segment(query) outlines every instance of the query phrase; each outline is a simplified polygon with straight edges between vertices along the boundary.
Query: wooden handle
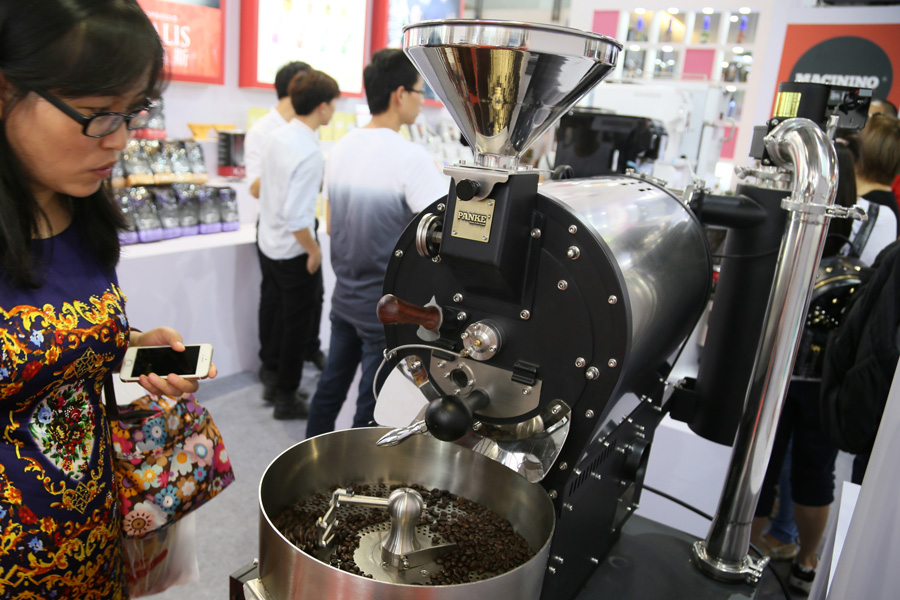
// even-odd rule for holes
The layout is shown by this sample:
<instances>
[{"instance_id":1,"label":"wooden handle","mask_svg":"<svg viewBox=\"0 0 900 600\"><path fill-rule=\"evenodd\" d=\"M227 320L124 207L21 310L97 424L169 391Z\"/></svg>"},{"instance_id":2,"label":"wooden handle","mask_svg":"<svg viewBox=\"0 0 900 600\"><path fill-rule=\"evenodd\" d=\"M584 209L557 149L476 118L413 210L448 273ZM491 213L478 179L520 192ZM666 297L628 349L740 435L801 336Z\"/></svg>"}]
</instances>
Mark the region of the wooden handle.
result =
<instances>
[{"instance_id":1,"label":"wooden handle","mask_svg":"<svg viewBox=\"0 0 900 600\"><path fill-rule=\"evenodd\" d=\"M391 294L388 294L381 298L378 304L376 313L380 321L384 324L416 324L431 330L436 330L440 327L442 319L442 311L436 306L420 306L402 300Z\"/></svg>"}]
</instances>

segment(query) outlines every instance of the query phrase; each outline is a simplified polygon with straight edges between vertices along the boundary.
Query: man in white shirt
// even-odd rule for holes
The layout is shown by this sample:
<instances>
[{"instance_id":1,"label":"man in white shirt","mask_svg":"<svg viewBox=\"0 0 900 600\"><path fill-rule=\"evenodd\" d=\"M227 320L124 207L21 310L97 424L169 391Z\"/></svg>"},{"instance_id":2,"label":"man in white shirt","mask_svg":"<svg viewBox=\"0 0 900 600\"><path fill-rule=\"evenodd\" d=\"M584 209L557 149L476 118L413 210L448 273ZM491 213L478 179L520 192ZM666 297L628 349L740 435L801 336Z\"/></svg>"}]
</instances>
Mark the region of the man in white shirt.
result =
<instances>
[{"instance_id":1,"label":"man in white shirt","mask_svg":"<svg viewBox=\"0 0 900 600\"><path fill-rule=\"evenodd\" d=\"M328 360L311 403L307 432L308 437L331 431L359 365L362 370L353 427L366 426L373 418L375 400L373 384L385 345L384 330L376 315L376 305L382 294L384 276L394 245L413 216L447 193L450 181L443 177L426 149L403 138L399 133L400 126L413 124L423 105L423 82L415 68L400 49L385 49L375 53L364 73L365 92L372 119L365 127L349 131L330 151L326 167L324 192L329 200L328 225L331 238L331 259L336 278L331 315L332 326Z\"/></svg>"},{"instance_id":2,"label":"man in white shirt","mask_svg":"<svg viewBox=\"0 0 900 600\"><path fill-rule=\"evenodd\" d=\"M265 369L274 369L274 415L276 419L306 418L307 408L299 387L302 376L304 352L311 337L317 337L319 321L315 307L322 284L320 265L321 253L315 234L315 212L317 196L321 187L324 162L316 133L317 128L329 123L334 113L336 100L340 94L336 81L325 73L311 69L295 75L290 84L289 94L296 116L286 125L271 132L263 154L264 167L260 179L261 198L257 240L262 273L272 284L273 297L261 301L260 321L266 323L265 336L261 326L261 357L275 357L276 365L262 364ZM263 314L264 303L271 313Z\"/></svg>"}]
</instances>

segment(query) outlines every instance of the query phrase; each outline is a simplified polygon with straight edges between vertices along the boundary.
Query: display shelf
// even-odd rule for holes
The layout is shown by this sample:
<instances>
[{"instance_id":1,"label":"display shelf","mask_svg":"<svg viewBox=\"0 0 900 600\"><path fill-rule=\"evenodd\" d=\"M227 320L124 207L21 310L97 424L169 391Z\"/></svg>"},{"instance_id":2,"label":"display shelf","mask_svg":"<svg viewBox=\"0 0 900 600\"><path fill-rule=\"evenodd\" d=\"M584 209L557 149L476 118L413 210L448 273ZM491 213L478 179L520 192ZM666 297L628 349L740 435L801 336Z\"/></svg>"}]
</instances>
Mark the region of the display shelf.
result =
<instances>
[{"instance_id":1,"label":"display shelf","mask_svg":"<svg viewBox=\"0 0 900 600\"><path fill-rule=\"evenodd\" d=\"M243 223L238 231L194 235L149 243L122 246L121 258L125 261L135 259L168 255L200 250L255 243L256 239L256 225L252 223Z\"/></svg>"}]
</instances>

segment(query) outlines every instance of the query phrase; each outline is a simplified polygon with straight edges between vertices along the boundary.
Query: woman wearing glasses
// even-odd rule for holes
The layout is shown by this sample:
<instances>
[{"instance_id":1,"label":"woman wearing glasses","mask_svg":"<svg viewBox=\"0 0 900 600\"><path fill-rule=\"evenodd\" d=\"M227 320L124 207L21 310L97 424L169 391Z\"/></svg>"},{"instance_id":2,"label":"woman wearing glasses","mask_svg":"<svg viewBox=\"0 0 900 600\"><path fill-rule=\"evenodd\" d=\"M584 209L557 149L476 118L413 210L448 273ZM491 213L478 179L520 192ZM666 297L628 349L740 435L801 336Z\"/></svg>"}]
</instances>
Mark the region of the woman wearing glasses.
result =
<instances>
[{"instance_id":1,"label":"woman wearing glasses","mask_svg":"<svg viewBox=\"0 0 900 600\"><path fill-rule=\"evenodd\" d=\"M154 27L134 0L0 0L0 593L1 597L59 599L128 598L120 543L121 527L107 421L100 399L102 385L129 345L169 345L182 350L180 335L169 327L143 332L131 331L125 315L125 294L118 288L115 269L119 256L118 232L124 224L105 183L132 130L147 124L151 99L159 97L164 53ZM197 384L172 375L163 378L153 375L140 381L150 392L176 395L196 390Z\"/></svg>"}]
</instances>

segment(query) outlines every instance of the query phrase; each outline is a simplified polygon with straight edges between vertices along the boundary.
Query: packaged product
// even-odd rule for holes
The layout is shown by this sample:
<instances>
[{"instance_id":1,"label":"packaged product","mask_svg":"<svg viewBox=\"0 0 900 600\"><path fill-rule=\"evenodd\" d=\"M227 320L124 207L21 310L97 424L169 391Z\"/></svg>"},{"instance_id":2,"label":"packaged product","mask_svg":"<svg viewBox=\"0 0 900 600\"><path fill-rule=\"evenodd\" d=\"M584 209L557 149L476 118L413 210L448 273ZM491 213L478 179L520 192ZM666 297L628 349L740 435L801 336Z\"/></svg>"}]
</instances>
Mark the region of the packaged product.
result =
<instances>
[{"instance_id":1,"label":"packaged product","mask_svg":"<svg viewBox=\"0 0 900 600\"><path fill-rule=\"evenodd\" d=\"M118 233L119 241L121 245L137 244L139 240L135 225L133 212L130 201L130 190L123 188L119 188L114 191L114 198L116 203L123 215L127 225L127 229Z\"/></svg>"},{"instance_id":2,"label":"packaged product","mask_svg":"<svg viewBox=\"0 0 900 600\"><path fill-rule=\"evenodd\" d=\"M133 216L138 235L139 241L143 243L157 241L161 240L163 236L163 231L152 195L146 187L140 186L131 188L129 196L130 203L133 210Z\"/></svg>"},{"instance_id":3,"label":"packaged product","mask_svg":"<svg viewBox=\"0 0 900 600\"><path fill-rule=\"evenodd\" d=\"M195 235L199 233L199 206L194 186L190 184L177 183L172 185L172 189L176 196L179 208L179 214L182 236Z\"/></svg>"},{"instance_id":4,"label":"packaged product","mask_svg":"<svg viewBox=\"0 0 900 600\"><path fill-rule=\"evenodd\" d=\"M182 236L180 217L180 210L175 192L171 187L157 187L152 190L159 218L163 231L163 239L170 239Z\"/></svg>"},{"instance_id":5,"label":"packaged product","mask_svg":"<svg viewBox=\"0 0 900 600\"><path fill-rule=\"evenodd\" d=\"M218 187L213 189L215 189L218 197L219 209L223 231L237 231L240 227L237 197L235 190L230 187Z\"/></svg>"},{"instance_id":6,"label":"packaged product","mask_svg":"<svg viewBox=\"0 0 900 600\"><path fill-rule=\"evenodd\" d=\"M125 174L124 165L120 156L120 158L113 166L110 179L111 187L115 189L126 187L127 184Z\"/></svg>"},{"instance_id":7,"label":"packaged product","mask_svg":"<svg viewBox=\"0 0 900 600\"><path fill-rule=\"evenodd\" d=\"M123 151L121 159L123 164L127 186L134 186L149 185L154 183L154 179L150 164L145 154L141 145L141 141L137 139L130 139Z\"/></svg>"},{"instance_id":8,"label":"packaged product","mask_svg":"<svg viewBox=\"0 0 900 600\"><path fill-rule=\"evenodd\" d=\"M193 171L184 146L182 142L174 140L168 140L161 143L169 160L174 176L175 182L193 182Z\"/></svg>"},{"instance_id":9,"label":"packaged product","mask_svg":"<svg viewBox=\"0 0 900 600\"><path fill-rule=\"evenodd\" d=\"M213 193L214 189L204 186L195 186L196 194L199 206L200 234L217 233L222 231L222 225L218 199L218 195Z\"/></svg>"},{"instance_id":10,"label":"packaged product","mask_svg":"<svg viewBox=\"0 0 900 600\"><path fill-rule=\"evenodd\" d=\"M209 178L202 146L200 143L188 140L184 142L185 151L190 162L193 175L193 182L199 184L207 182Z\"/></svg>"},{"instance_id":11,"label":"packaged product","mask_svg":"<svg viewBox=\"0 0 900 600\"><path fill-rule=\"evenodd\" d=\"M167 154L160 140L143 140L142 144L144 152L148 159L153 176L155 184L171 184L176 180Z\"/></svg>"}]
</instances>

